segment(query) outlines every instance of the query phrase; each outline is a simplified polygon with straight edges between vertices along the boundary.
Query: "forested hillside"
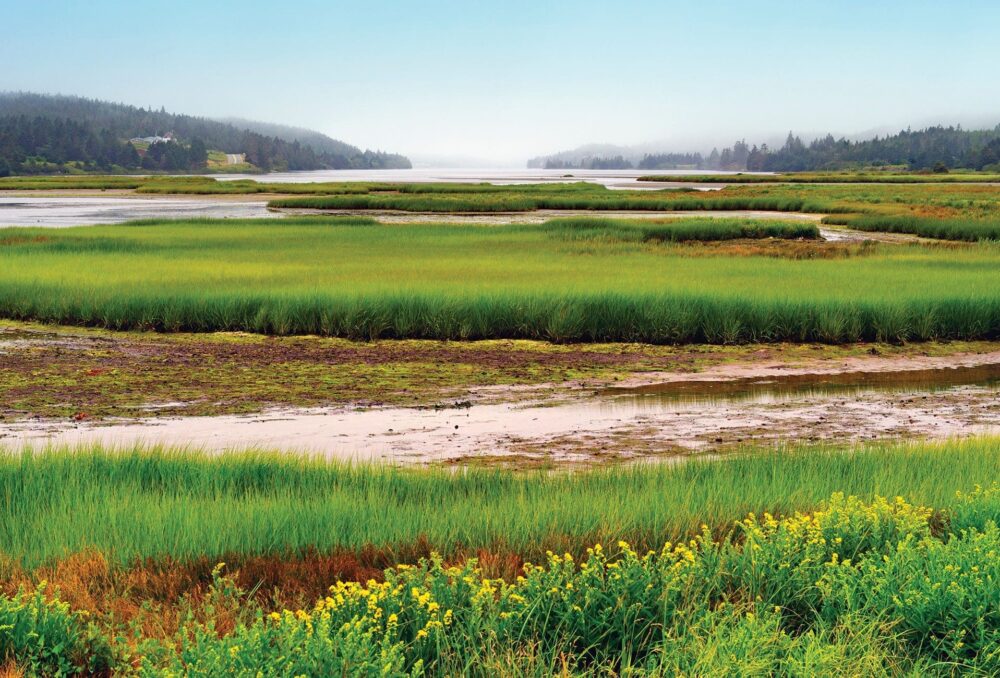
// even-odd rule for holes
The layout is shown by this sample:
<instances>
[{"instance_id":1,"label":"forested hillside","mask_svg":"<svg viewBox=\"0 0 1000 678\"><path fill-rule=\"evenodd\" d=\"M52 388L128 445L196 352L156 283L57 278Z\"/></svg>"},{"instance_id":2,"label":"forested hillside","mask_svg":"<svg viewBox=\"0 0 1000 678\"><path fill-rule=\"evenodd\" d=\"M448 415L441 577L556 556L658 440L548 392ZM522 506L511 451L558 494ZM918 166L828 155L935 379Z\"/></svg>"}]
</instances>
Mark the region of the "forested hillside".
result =
<instances>
[{"instance_id":1,"label":"forested hillside","mask_svg":"<svg viewBox=\"0 0 1000 678\"><path fill-rule=\"evenodd\" d=\"M283 170L404 168L410 166L409 160L397 154L364 151L316 132L260 123L231 123L76 97L43 95L27 93L0 93L0 174L45 173L73 170L110 172L139 170L196 171L204 169L209 149L231 154L245 154L246 161L263 171ZM145 137L169 137L169 141L132 144L130 140Z\"/></svg>"}]
</instances>

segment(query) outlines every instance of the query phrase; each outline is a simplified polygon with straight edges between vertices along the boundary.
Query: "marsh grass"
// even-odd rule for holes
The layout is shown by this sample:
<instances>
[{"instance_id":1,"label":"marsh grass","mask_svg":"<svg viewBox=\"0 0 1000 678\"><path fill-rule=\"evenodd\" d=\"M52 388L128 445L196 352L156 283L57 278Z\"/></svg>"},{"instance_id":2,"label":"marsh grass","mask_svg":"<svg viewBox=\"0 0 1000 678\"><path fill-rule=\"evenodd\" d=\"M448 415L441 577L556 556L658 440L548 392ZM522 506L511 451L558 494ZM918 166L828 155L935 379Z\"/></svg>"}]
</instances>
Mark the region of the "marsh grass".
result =
<instances>
[{"instance_id":1,"label":"marsh grass","mask_svg":"<svg viewBox=\"0 0 1000 678\"><path fill-rule=\"evenodd\" d=\"M825 210L819 205L792 198L693 195L688 192L661 191L651 192L641 191L627 192L604 190L592 190L573 192L549 189L549 191L461 192L368 193L353 195L330 195L278 199L268 202L269 207L280 208L328 210L393 210L419 212L484 213L497 212L522 212L547 209L568 210L622 211L626 210L675 211L761 210L787 212L837 211L837 207L827 206Z\"/></svg>"},{"instance_id":2,"label":"marsh grass","mask_svg":"<svg viewBox=\"0 0 1000 678\"><path fill-rule=\"evenodd\" d=\"M606 219L591 217L558 218L545 222L541 227L545 232L565 240L594 240L631 242L714 242L741 239L819 239L819 230L814 224L793 222L737 219L681 219L656 222L645 220Z\"/></svg>"},{"instance_id":3,"label":"marsh grass","mask_svg":"<svg viewBox=\"0 0 1000 678\"><path fill-rule=\"evenodd\" d=\"M809 236L813 226L683 220L659 224L616 222L559 221L539 226L382 225L365 218L302 217L277 220L153 221L114 226L61 229L6 229L0 236L0 315L7 318L123 329L174 331L240 330L266 334L316 334L362 339L389 338L461 339L526 338L563 342L630 341L653 343L728 343L781 341L841 343L862 340L992 339L1000 336L1000 284L995 274L998 253L993 246L953 249L914 246L878 248L860 257L804 260L740 256L688 256L688 245L660 240L758 235Z\"/></svg>"},{"instance_id":4,"label":"marsh grass","mask_svg":"<svg viewBox=\"0 0 1000 678\"><path fill-rule=\"evenodd\" d=\"M146 181L145 177L127 176L107 176L71 175L54 177L32 176L4 177L0 178L0 191L7 190L60 190L77 189L82 190L135 189L143 185Z\"/></svg>"},{"instance_id":5,"label":"marsh grass","mask_svg":"<svg viewBox=\"0 0 1000 678\"><path fill-rule=\"evenodd\" d=\"M773 176L745 175L747 185L736 185L712 192L666 190L650 191L616 191L588 184L516 186L440 185L405 185L394 191L371 190L339 195L319 195L272 200L270 207L325 210L392 210L422 212L457 212L462 213L519 212L539 210L646 211L758 211L825 213L828 223L857 225L862 230L914 233L929 238L964 241L997 240L1000 192L989 186L946 185L938 181L923 182L918 175L900 177L898 182L824 181L829 175L817 175L815 182L805 175L797 175L794 183L776 183Z\"/></svg>"},{"instance_id":6,"label":"marsh grass","mask_svg":"<svg viewBox=\"0 0 1000 678\"><path fill-rule=\"evenodd\" d=\"M750 511L780 514L809 509L836 491L865 497L900 495L914 501L947 509L958 491L997 480L1000 438L985 438L936 444L877 444L848 448L793 446L777 451L748 450L720 461L690 459L678 464L658 463L575 472L512 472L502 469L412 469L338 463L315 458L249 451L216 456L158 448L113 451L98 447L7 452L0 459L0 501L6 517L0 527L0 554L29 568L87 549L95 549L117 564L164 556L182 561L206 557L275 555L372 547L405 560L433 548L450 557L473 554L482 549L515 553L529 559L541 557L546 549L579 553L594 541L625 539L641 547L658 548L667 540L685 539L706 524L717 533ZM989 509L1000 519L1000 503Z\"/></svg>"}]
</instances>

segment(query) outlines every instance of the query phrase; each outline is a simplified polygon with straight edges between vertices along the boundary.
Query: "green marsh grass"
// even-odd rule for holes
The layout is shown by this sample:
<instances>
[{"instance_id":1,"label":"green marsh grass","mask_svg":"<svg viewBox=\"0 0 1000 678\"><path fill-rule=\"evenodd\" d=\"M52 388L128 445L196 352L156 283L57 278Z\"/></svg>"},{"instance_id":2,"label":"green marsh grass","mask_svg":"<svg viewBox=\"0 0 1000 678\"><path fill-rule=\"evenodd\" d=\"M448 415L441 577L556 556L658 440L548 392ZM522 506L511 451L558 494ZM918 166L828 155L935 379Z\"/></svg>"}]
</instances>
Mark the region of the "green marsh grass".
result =
<instances>
[{"instance_id":1,"label":"green marsh grass","mask_svg":"<svg viewBox=\"0 0 1000 678\"><path fill-rule=\"evenodd\" d=\"M0 317L109 328L172 331L240 330L266 334L316 334L362 339L387 338L465 339L526 338L565 342L730 343L777 341L842 343L863 340L991 339L1000 337L1000 280L995 274L1000 252L992 245L952 249L917 246L876 248L865 255L839 259L801 260L732 255L690 256L686 245L660 241L658 233L732 234L734 223L604 224L592 230L583 221L500 227L439 224L381 225L368 219L303 217L294 219L140 222L126 225L56 229L7 229L0 232ZM743 226L806 236L812 226L749 223ZM573 238L585 233L609 233L614 237Z\"/></svg>"},{"instance_id":2,"label":"green marsh grass","mask_svg":"<svg viewBox=\"0 0 1000 678\"><path fill-rule=\"evenodd\" d=\"M571 217L550 220L540 226L544 231L566 240L596 240L628 242L714 242L727 240L776 238L783 239L817 239L821 236L818 227L810 223L737 219L693 219L658 222L647 220L605 219L590 217Z\"/></svg>"},{"instance_id":3,"label":"green marsh grass","mask_svg":"<svg viewBox=\"0 0 1000 678\"><path fill-rule=\"evenodd\" d=\"M954 504L955 492L998 481L1000 438L985 438L934 444L875 444L852 448L792 447L776 451L749 450L719 461L692 458L678 464L660 463L572 472L513 472L503 469L412 469L340 463L278 453L235 452L217 456L162 449L107 450L100 447L7 452L0 456L0 555L29 568L90 548L123 565L147 558L193 559L234 554L246 556L375 547L404 560L428 545L448 556L475 553L479 548L504 550L537 559L548 549L578 553L594 542L625 539L638 546L659 549L664 541L688 538L705 524L719 532L750 512L782 514L812 508L836 491L866 498L898 495L922 504L948 509ZM1000 518L1000 502L993 502L980 517Z\"/></svg>"},{"instance_id":4,"label":"green marsh grass","mask_svg":"<svg viewBox=\"0 0 1000 678\"><path fill-rule=\"evenodd\" d=\"M112 189L135 189L143 185L146 181L145 177L129 176L110 176L71 175L56 177L34 176L0 177L0 191L9 190L25 190Z\"/></svg>"},{"instance_id":5,"label":"green marsh grass","mask_svg":"<svg viewBox=\"0 0 1000 678\"><path fill-rule=\"evenodd\" d=\"M575 194L567 191L551 189L547 192L535 191L501 192L457 192L369 193L353 195L329 195L276 199L267 204L275 208L338 210L392 210L422 212L484 213L495 212L522 212L547 209L554 210L576 210L621 211L625 210L672 211L762 210L788 212L835 211L792 198L692 195L688 192L668 191L641 191L627 192L604 190L581 191Z\"/></svg>"}]
</instances>

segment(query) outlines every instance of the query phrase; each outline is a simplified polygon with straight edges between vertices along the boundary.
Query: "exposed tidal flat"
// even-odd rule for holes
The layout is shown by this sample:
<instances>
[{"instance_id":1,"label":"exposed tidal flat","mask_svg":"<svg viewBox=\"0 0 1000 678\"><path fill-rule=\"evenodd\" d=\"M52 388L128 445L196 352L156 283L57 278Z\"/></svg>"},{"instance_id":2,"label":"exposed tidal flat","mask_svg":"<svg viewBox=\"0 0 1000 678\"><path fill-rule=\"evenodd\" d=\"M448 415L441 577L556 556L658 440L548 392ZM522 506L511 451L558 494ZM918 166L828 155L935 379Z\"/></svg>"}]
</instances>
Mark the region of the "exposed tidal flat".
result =
<instances>
[{"instance_id":1,"label":"exposed tidal flat","mask_svg":"<svg viewBox=\"0 0 1000 678\"><path fill-rule=\"evenodd\" d=\"M267 337L243 334L125 333L7 322L0 330L0 386L8 396L0 409L0 445L175 445L219 453L234 449L262 448L349 461L494 466L529 468L583 467L645 461L676 463L696 455L718 457L744 446L775 447L799 441L843 443L852 441L955 438L991 432L999 426L1000 345L991 342L825 345L657 346L638 344L553 344L548 342L497 340L446 343L421 340L354 341L319 337Z\"/></svg>"}]
</instances>

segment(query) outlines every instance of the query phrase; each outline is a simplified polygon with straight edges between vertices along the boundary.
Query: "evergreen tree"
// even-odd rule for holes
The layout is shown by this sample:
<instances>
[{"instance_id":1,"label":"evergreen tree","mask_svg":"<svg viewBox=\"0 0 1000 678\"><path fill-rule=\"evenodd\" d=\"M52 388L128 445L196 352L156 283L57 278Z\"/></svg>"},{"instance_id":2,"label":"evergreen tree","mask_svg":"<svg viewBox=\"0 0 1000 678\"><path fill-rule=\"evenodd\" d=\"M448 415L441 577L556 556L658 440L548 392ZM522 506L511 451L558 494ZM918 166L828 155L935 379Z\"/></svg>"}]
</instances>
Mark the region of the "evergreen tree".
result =
<instances>
[{"instance_id":1,"label":"evergreen tree","mask_svg":"<svg viewBox=\"0 0 1000 678\"><path fill-rule=\"evenodd\" d=\"M189 161L192 168L202 168L206 166L208 158L208 153L205 143L201 139L196 137L191 142L188 153L189 157Z\"/></svg>"}]
</instances>

